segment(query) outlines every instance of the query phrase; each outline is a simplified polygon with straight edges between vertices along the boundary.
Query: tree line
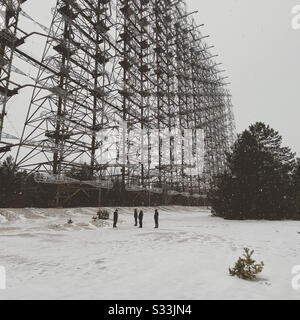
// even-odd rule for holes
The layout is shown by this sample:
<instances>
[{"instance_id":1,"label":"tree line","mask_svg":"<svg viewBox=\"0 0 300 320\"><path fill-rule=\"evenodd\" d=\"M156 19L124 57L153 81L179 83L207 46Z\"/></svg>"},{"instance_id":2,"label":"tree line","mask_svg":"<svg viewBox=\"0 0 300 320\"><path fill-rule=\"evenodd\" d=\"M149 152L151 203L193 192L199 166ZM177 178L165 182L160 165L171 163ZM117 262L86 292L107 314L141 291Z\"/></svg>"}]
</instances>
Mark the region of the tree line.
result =
<instances>
[{"instance_id":1,"label":"tree line","mask_svg":"<svg viewBox=\"0 0 300 320\"><path fill-rule=\"evenodd\" d=\"M80 182L97 179L91 173L89 165L84 164L79 168L73 168L67 174L68 177L75 179L80 183L76 184L57 185L49 184L45 184L36 182L33 174L29 174L15 166L15 160L9 155L0 165L0 208L13 208L36 207L50 208L59 206L70 207L85 207L110 206L146 206L150 205L154 206L165 205L201 205L203 200L187 198L182 196L168 196L166 193L162 194L150 194L147 192L131 192L123 190L121 181L117 178L113 181L113 187L111 190L101 189L101 198L99 194L99 189ZM58 190L61 198L58 205L57 198L57 194Z\"/></svg>"},{"instance_id":2,"label":"tree line","mask_svg":"<svg viewBox=\"0 0 300 320\"><path fill-rule=\"evenodd\" d=\"M282 146L282 138L276 130L261 122L257 122L239 135L231 150L227 155L227 161L226 170L213 178L208 197L208 203L212 208L213 214L228 219L268 219L272 220L285 219L300 219L300 159L296 157L289 147ZM56 207L57 186L37 183L33 176L16 168L13 157L7 157L0 165L0 207ZM202 205L205 203L177 196L169 197L153 194L149 197L149 193L133 193L122 190L121 181L115 180L112 190L102 190L101 199L101 206L146 206L150 204L154 206L163 205ZM63 205L68 207L83 206L99 206L99 190L82 184L74 197L70 197L66 194L67 201ZM71 170L67 176L80 181L93 180L88 164L83 164L81 168ZM74 188L69 184L61 193L67 192L72 193Z\"/></svg>"}]
</instances>

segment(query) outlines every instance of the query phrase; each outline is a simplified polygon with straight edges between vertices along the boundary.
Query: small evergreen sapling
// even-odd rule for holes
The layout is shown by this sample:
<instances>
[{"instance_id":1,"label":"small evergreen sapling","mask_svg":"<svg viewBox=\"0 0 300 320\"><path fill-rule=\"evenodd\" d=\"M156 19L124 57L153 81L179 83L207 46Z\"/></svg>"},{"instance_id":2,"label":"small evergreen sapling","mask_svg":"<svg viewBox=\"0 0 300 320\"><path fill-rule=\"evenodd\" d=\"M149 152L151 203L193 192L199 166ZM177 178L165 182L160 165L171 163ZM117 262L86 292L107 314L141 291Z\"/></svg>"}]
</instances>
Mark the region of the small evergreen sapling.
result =
<instances>
[{"instance_id":1,"label":"small evergreen sapling","mask_svg":"<svg viewBox=\"0 0 300 320\"><path fill-rule=\"evenodd\" d=\"M97 218L100 220L108 220L109 218L109 214L108 210L104 209L99 209L98 213L97 214Z\"/></svg>"},{"instance_id":2,"label":"small evergreen sapling","mask_svg":"<svg viewBox=\"0 0 300 320\"><path fill-rule=\"evenodd\" d=\"M256 263L256 262L252 257L254 250L250 251L250 249L246 248L244 248L245 254L244 252L243 257L244 258L240 257L236 263L234 268L229 268L229 272L231 276L237 276L245 280L255 280L257 274L262 272L264 265L264 261L259 264Z\"/></svg>"}]
</instances>

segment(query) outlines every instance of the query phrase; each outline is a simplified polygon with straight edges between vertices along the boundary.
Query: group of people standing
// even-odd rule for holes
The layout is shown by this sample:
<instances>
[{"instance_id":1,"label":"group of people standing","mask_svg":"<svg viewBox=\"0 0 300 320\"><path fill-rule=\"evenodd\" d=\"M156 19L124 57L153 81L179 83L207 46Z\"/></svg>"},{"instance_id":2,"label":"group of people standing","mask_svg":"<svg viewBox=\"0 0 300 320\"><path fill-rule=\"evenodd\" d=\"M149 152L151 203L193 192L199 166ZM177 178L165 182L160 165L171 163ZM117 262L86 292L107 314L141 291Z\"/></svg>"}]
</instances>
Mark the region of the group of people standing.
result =
<instances>
[{"instance_id":1,"label":"group of people standing","mask_svg":"<svg viewBox=\"0 0 300 320\"><path fill-rule=\"evenodd\" d=\"M143 220L144 214L142 210L138 213L138 211L136 208L134 211L134 226L139 226L139 228L143 228ZM156 208L154 215L155 228L158 228L159 226L159 214L157 209ZM113 220L113 227L115 228L117 227L118 217L118 210L116 209L114 213Z\"/></svg>"}]
</instances>

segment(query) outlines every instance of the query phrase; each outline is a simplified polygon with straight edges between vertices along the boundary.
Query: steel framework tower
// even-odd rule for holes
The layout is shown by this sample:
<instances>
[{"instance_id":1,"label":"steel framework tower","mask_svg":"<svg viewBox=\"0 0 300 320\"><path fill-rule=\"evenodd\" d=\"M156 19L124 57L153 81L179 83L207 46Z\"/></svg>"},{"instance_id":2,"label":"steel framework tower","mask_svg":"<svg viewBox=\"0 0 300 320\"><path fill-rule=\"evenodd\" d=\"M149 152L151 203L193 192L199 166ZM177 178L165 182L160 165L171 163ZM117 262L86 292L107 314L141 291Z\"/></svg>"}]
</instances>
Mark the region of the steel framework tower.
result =
<instances>
[{"instance_id":1,"label":"steel framework tower","mask_svg":"<svg viewBox=\"0 0 300 320\"><path fill-rule=\"evenodd\" d=\"M229 149L235 134L231 98L218 66L197 25L182 1L160 0L58 0L54 13L43 56L39 64L39 68L19 147L17 161L18 166L39 174L40 181L52 183L71 183L65 174L87 162L92 180L98 179L97 186L110 187L117 179L126 191L180 194L197 198L204 194L211 178L225 168L225 153ZM7 54L13 55L11 49Z\"/></svg>"},{"instance_id":2,"label":"steel framework tower","mask_svg":"<svg viewBox=\"0 0 300 320\"><path fill-rule=\"evenodd\" d=\"M2 137L4 136L3 129L4 121L6 114L7 101L13 96L17 94L17 90L14 88L12 89L10 85L10 81L14 54L17 47L18 47L25 42L21 39L17 38L17 30L21 5L27 0L0 0L0 16L1 20L0 27L0 154L11 150L11 145L8 143L4 143Z\"/></svg>"}]
</instances>

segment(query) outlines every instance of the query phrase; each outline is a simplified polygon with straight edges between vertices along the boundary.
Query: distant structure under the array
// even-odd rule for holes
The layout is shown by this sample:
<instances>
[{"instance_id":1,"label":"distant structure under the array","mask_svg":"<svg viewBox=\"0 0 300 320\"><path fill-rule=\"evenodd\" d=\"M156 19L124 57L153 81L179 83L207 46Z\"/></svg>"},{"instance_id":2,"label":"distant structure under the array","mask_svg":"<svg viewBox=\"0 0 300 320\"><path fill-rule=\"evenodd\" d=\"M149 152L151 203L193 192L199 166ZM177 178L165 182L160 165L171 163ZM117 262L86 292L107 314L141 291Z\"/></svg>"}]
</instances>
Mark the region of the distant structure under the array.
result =
<instances>
[{"instance_id":1,"label":"distant structure under the array","mask_svg":"<svg viewBox=\"0 0 300 320\"><path fill-rule=\"evenodd\" d=\"M183 1L153 0L58 0L53 15L53 20L47 36L46 46L41 61L36 61L22 51L22 39L26 33L17 28L18 14L25 14L20 7L24 1L1 0L8 9L5 28L0 31L1 95L0 150L5 153L15 144L7 142L11 136L3 131L6 105L10 97L20 92L21 87L11 81L10 76L13 67L12 60L14 55L38 68L29 108L21 138L18 144L17 165L31 173L38 173L40 182L60 184L73 182L65 176L72 170L80 169L84 163L88 166L92 184L109 188L117 181L124 190L139 192L146 191L199 197L205 193L211 177L225 168L225 152L230 148L235 133L231 97L219 67L212 54L191 14L187 10Z\"/></svg>"}]
</instances>

